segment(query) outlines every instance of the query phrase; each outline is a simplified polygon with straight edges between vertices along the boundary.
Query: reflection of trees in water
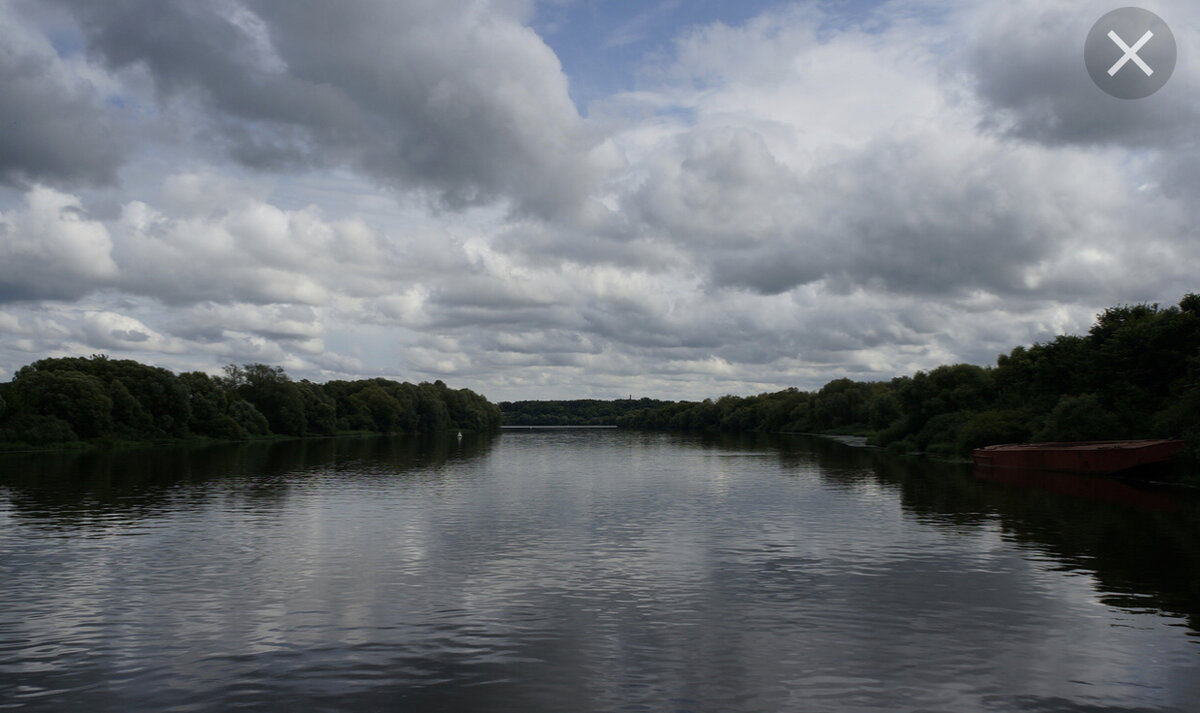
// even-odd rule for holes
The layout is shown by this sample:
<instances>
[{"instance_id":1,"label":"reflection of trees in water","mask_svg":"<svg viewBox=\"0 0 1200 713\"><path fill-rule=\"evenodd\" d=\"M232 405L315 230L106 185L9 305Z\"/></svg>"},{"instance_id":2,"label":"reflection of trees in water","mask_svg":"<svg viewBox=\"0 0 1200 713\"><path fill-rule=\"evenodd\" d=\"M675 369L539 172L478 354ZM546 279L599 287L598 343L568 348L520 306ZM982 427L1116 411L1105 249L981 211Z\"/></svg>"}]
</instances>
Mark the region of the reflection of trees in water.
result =
<instances>
[{"instance_id":1,"label":"reflection of trees in water","mask_svg":"<svg viewBox=\"0 0 1200 713\"><path fill-rule=\"evenodd\" d=\"M278 506L295 486L312 477L331 474L343 478L441 472L446 464L484 457L494 445L495 435L469 432L460 441L453 433L422 436L380 436L245 442L197 446L175 446L112 451L0 454L0 490L13 505L15 516L35 525L56 529L137 521L179 507L181 500L195 506L217 495L256 501L265 507Z\"/></svg>"},{"instance_id":2,"label":"reflection of trees in water","mask_svg":"<svg viewBox=\"0 0 1200 713\"><path fill-rule=\"evenodd\" d=\"M782 462L794 470L815 469L824 483L850 489L867 482L896 492L908 513L933 526L953 528L999 526L1006 537L1059 561L1064 569L1091 572L1104 604L1132 610L1154 610L1185 617L1191 630L1200 632L1200 493L1183 489L1164 490L1152 485L1083 476L1044 481L1039 488L977 479L970 465L892 456L878 449L851 447L827 438L756 434L724 434L705 437L704 442L714 447L730 449L776 449Z\"/></svg>"},{"instance_id":3,"label":"reflection of trees in water","mask_svg":"<svg viewBox=\"0 0 1200 713\"><path fill-rule=\"evenodd\" d=\"M728 450L774 450L790 471L814 470L825 484L850 490L867 483L896 492L905 510L934 527L963 528L999 526L1005 537L1055 559L1065 569L1092 573L1103 603L1131 610L1154 610L1186 617L1191 630L1200 632L1200 494L1183 490L1165 492L1148 485L1082 476L1053 483L1058 492L1042 488L991 482L975 477L971 466L890 455L878 449L854 448L826 438L760 434L717 434L689 437L709 447Z\"/></svg>"},{"instance_id":4,"label":"reflection of trees in water","mask_svg":"<svg viewBox=\"0 0 1200 713\"><path fill-rule=\"evenodd\" d=\"M1161 492L1148 485L1102 479L1094 485L1080 475L1073 484L1076 494L1064 493L1071 483L1055 482L1058 493L1042 488L991 482L975 477L969 466L891 457L877 451L861 451L849 459L873 458L876 478L897 488L906 510L932 524L956 527L998 525L1007 537L1059 561L1064 569L1092 572L1103 603L1132 610L1154 609L1187 618L1191 630L1200 632L1200 496L1186 491Z\"/></svg>"},{"instance_id":5,"label":"reflection of trees in water","mask_svg":"<svg viewBox=\"0 0 1200 713\"><path fill-rule=\"evenodd\" d=\"M1031 488L1009 487L978 483L996 505L1004 531L1019 542L1031 544L1063 562L1065 566L1094 572L1105 604L1131 609L1153 608L1186 616L1192 629L1200 632L1200 525L1194 496L1176 497L1180 505L1178 513L1110 502L1096 502Z\"/></svg>"}]
</instances>

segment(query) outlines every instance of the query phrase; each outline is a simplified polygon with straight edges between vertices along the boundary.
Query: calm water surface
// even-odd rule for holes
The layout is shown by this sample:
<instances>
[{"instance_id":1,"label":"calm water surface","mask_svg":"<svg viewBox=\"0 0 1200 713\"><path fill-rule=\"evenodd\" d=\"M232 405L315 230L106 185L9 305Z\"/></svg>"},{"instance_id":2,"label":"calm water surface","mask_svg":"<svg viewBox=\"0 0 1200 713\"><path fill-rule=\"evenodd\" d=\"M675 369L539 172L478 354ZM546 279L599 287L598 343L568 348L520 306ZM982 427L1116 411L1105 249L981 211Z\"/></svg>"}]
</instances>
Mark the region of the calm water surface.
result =
<instances>
[{"instance_id":1,"label":"calm water surface","mask_svg":"<svg viewBox=\"0 0 1200 713\"><path fill-rule=\"evenodd\" d=\"M1066 483L1044 490L975 479L970 473L805 439L716 440L607 431L533 431L463 440L356 439L83 455L0 457L0 709L74 711L328 710L381 711L1023 711L1120 712L1200 711L1200 529L1194 500Z\"/></svg>"}]
</instances>

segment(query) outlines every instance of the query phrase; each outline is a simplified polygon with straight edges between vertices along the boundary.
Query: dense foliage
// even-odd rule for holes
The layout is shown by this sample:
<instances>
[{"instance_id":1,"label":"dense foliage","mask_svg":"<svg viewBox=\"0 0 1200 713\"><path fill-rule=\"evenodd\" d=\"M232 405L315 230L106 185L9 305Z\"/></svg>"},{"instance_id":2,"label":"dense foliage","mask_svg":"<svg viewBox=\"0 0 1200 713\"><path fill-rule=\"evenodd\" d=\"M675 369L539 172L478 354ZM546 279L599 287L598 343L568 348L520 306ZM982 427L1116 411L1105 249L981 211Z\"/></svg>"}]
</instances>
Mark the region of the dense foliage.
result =
<instances>
[{"instance_id":1,"label":"dense foliage","mask_svg":"<svg viewBox=\"0 0 1200 713\"><path fill-rule=\"evenodd\" d=\"M662 407L673 402L642 398L635 401L631 398L606 401L590 399L557 401L525 401L503 402L499 404L504 425L571 426L587 426L614 425L618 418L633 411Z\"/></svg>"},{"instance_id":2,"label":"dense foliage","mask_svg":"<svg viewBox=\"0 0 1200 713\"><path fill-rule=\"evenodd\" d=\"M630 413L617 423L630 428L861 433L894 450L964 454L981 445L1008 442L1164 437L1188 439L1196 449L1200 444L1200 295L1188 294L1176 308L1144 304L1106 309L1086 336L1059 336L1048 343L1016 348L988 368L965 364L950 365L885 382L863 383L840 378L811 393L794 389L748 397L725 396L715 401L685 402Z\"/></svg>"},{"instance_id":3,"label":"dense foliage","mask_svg":"<svg viewBox=\"0 0 1200 713\"><path fill-rule=\"evenodd\" d=\"M452 390L442 382L414 384L378 379L317 383L291 380L282 368L259 364L226 367L224 376L214 378L200 372L179 374L133 361L94 356L90 358L57 358L41 360L18 370L10 383L0 385L0 443L12 446L35 446L97 440L158 440L197 436L234 440L273 434L287 436L323 436L351 430L396 433L432 432L453 429L487 431L499 428L500 410L483 397L467 389Z\"/></svg>"}]
</instances>

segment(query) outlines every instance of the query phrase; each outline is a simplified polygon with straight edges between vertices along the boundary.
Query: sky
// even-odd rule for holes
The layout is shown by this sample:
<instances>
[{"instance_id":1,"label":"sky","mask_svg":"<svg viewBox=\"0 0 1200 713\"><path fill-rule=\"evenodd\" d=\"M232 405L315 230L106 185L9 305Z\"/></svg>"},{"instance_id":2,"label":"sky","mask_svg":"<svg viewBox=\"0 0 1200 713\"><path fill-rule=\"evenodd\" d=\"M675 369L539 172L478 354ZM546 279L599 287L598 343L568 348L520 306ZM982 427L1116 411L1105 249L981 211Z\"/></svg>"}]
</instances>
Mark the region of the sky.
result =
<instances>
[{"instance_id":1,"label":"sky","mask_svg":"<svg viewBox=\"0 0 1200 713\"><path fill-rule=\"evenodd\" d=\"M1200 80L1193 57L1200 42L1200 5L1182 0L1142 3L1167 21L1180 47L1177 69L1162 90L1142 100L1117 100L1093 85L1082 58L1090 27L1114 5L1076 0L853 0L845 2L590 0L129 0L0 0L0 380L39 358L99 354L214 375L226 364L267 363L312 381L382 377L471 388L493 399L653 397L691 399L820 386L833 379L884 380L949 363L989 364L1012 348L1087 330L1100 310L1118 304L1170 303L1199 290Z\"/></svg>"}]
</instances>

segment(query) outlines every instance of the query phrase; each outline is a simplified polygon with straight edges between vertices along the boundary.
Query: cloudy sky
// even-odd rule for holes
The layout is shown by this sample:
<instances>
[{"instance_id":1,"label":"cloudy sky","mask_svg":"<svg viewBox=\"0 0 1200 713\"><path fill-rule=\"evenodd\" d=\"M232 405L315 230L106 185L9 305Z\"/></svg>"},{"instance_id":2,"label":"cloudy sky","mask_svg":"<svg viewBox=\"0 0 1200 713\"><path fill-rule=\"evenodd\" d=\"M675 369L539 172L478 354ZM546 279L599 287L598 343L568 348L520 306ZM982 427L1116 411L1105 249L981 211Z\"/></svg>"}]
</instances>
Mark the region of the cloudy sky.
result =
<instances>
[{"instance_id":1,"label":"cloudy sky","mask_svg":"<svg viewBox=\"0 0 1200 713\"><path fill-rule=\"evenodd\" d=\"M218 371L226 363L265 362L317 381L377 376L471 387L494 399L640 396L692 398L819 386L833 378L885 379L947 362L990 363L1013 346L1084 331L1103 307L1146 300L1170 304L1199 287L1200 76L1192 59L1200 42L1200 6L1186 0L1141 3L1167 20L1180 46L1176 73L1158 94L1136 101L1113 99L1090 82L1082 48L1091 25L1114 5L1074 0L857 0L814 2L691 0L0 0L0 379L39 357L104 353L180 370Z\"/></svg>"}]
</instances>

